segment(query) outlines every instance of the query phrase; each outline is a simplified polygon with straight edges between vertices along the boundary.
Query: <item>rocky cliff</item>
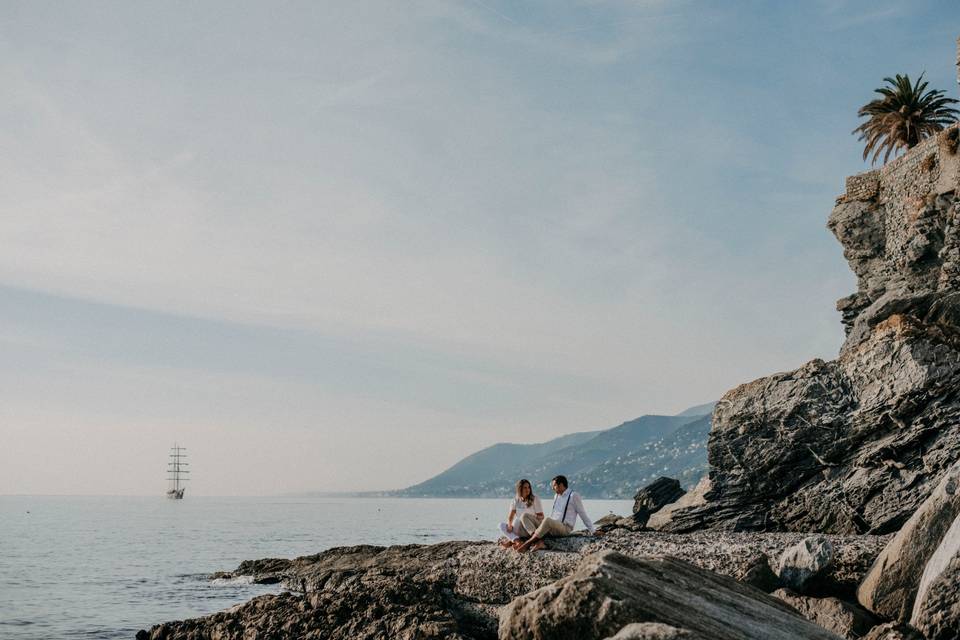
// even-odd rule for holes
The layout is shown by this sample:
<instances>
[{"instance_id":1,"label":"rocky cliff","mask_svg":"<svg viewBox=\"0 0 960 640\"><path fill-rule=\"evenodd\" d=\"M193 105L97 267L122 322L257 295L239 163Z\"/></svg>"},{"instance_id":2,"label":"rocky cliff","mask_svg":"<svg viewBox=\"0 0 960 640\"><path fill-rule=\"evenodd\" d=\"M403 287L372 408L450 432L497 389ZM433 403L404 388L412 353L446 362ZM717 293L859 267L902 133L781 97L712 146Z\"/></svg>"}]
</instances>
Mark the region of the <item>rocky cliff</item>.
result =
<instances>
[{"instance_id":1,"label":"rocky cliff","mask_svg":"<svg viewBox=\"0 0 960 640\"><path fill-rule=\"evenodd\" d=\"M827 225L843 247L843 252L858 280L858 290L837 303L847 335L836 361L813 360L794 371L774 374L742 385L726 393L716 407L708 446L709 486L700 505L677 512L665 529L675 531L702 529L813 531L843 533L896 531L927 496L952 462L960 458L960 221L958 130L955 125L880 169L849 178L845 194L839 197Z\"/></svg>"}]
</instances>

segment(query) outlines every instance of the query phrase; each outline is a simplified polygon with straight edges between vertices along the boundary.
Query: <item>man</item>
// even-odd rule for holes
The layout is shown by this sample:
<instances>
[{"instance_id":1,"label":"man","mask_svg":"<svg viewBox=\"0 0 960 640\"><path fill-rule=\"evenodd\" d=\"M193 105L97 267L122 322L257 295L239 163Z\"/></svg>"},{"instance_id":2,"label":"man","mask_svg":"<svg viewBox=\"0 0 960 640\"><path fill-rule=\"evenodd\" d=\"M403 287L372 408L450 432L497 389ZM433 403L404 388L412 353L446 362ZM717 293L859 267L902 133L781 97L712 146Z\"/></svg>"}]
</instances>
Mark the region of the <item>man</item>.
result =
<instances>
[{"instance_id":1,"label":"man","mask_svg":"<svg viewBox=\"0 0 960 640\"><path fill-rule=\"evenodd\" d=\"M591 535L599 535L584 508L580 495L576 492L569 489L568 482L565 476L559 474L551 482L551 486L556 495L550 517L545 518L538 526L532 515L524 513L521 519L521 523L526 530L534 532L532 536L525 542L515 547L517 551L522 552L544 549L545 545L542 539L548 536L558 537L571 535L578 515Z\"/></svg>"}]
</instances>

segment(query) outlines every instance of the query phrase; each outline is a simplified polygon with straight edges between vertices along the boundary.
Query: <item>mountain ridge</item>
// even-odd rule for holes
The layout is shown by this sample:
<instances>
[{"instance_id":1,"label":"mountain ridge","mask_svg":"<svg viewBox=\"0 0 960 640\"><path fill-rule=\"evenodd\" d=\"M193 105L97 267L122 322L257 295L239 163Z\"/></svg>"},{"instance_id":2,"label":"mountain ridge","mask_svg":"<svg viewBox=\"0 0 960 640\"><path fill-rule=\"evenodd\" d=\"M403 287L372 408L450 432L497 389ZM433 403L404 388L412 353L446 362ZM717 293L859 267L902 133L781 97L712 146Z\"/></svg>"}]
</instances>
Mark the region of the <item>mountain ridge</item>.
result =
<instances>
[{"instance_id":1,"label":"mountain ridge","mask_svg":"<svg viewBox=\"0 0 960 640\"><path fill-rule=\"evenodd\" d=\"M467 456L442 472L424 481L387 494L399 497L497 497L512 495L514 484L520 477L530 478L536 492L544 492L552 476L565 474L584 496L590 498L630 498L644 483L662 475L676 477L686 486L694 485L706 468L706 442L710 427L710 413L716 403L707 403L691 407L673 416L647 414L607 429L570 433L544 442L527 444L497 443Z\"/></svg>"}]
</instances>

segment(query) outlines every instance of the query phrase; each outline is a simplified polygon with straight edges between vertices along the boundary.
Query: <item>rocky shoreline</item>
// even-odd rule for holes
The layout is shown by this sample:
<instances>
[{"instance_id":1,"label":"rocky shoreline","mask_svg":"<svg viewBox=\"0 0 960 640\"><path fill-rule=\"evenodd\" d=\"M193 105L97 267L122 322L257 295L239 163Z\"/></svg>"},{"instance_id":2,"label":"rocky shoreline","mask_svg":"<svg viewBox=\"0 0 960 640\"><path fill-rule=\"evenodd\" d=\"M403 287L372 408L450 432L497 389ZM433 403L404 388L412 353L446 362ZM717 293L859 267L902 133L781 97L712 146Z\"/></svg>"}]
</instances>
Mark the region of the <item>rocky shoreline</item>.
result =
<instances>
[{"instance_id":1,"label":"rocky shoreline","mask_svg":"<svg viewBox=\"0 0 960 640\"><path fill-rule=\"evenodd\" d=\"M598 639L773 640L777 639L956 640L960 635L960 327L960 130L956 124L880 169L851 177L828 222L858 280L858 291L838 302L847 336L836 361L812 360L800 368L745 383L726 393L714 410L708 445L709 474L694 489L678 498L676 482L665 478L638 492L634 515L606 519L602 538L577 536L553 542L550 549L521 556L490 543L452 542L433 545L343 547L292 560L270 559L248 562L220 577L251 576L254 581L283 583L291 591L262 597L213 616L158 625L138 633L138 640L252 640L256 638L529 640Z\"/></svg>"},{"instance_id":2,"label":"rocky shoreline","mask_svg":"<svg viewBox=\"0 0 960 640\"><path fill-rule=\"evenodd\" d=\"M799 533L719 533L670 534L617 528L600 537L578 535L552 542L550 550L521 555L489 542L450 542L428 545L342 547L291 560L267 559L244 562L234 571L215 574L212 578L249 577L257 583L281 582L290 592L258 597L248 603L208 617L159 625L139 636L156 640L268 637L315 638L497 638L500 612L516 599L573 574L584 560L612 552L631 558L672 558L706 572L728 577L772 591L784 586L775 573L775 564L785 550L806 538ZM812 592L852 594L890 536L827 536L835 551L835 560L810 588Z\"/></svg>"}]
</instances>

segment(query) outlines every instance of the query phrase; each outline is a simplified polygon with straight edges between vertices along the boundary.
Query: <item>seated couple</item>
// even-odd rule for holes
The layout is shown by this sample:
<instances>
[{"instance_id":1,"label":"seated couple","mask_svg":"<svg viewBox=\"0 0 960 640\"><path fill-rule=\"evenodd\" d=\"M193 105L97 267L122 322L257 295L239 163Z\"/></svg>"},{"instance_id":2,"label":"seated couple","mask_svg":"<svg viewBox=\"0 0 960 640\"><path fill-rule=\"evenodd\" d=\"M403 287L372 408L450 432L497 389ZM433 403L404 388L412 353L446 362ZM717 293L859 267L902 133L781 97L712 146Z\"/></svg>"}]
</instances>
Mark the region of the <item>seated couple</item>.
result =
<instances>
[{"instance_id":1,"label":"seated couple","mask_svg":"<svg viewBox=\"0 0 960 640\"><path fill-rule=\"evenodd\" d=\"M570 490L565 476L557 475L551 482L555 497L550 517L545 518L539 498L533 494L530 482L524 478L516 483L516 495L511 504L507 522L500 523L499 529L503 536L499 543L506 548L511 547L520 552L543 549L545 545L543 539L549 536L558 537L571 535L578 515L590 534L597 535L596 529L584 509L581 497L577 492Z\"/></svg>"}]
</instances>

